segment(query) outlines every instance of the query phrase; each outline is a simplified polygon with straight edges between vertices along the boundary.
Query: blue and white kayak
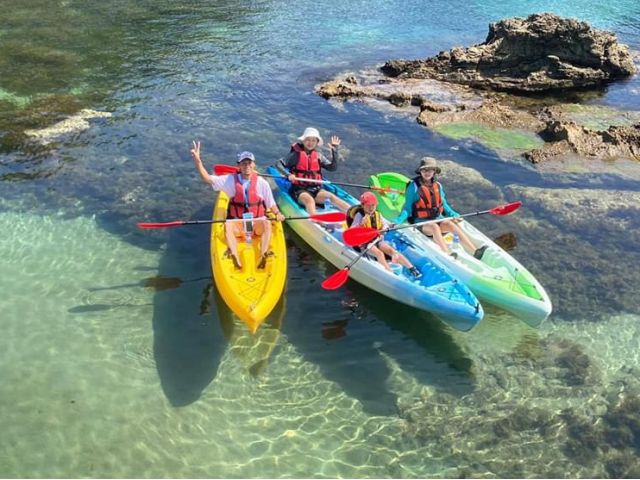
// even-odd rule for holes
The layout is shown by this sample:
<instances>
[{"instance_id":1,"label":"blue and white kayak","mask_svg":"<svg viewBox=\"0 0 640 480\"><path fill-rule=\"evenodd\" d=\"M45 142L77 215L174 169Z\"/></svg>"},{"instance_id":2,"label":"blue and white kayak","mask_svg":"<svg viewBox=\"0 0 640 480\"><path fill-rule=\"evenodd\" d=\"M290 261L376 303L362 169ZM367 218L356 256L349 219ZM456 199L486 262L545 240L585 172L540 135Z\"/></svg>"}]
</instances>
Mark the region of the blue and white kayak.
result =
<instances>
[{"instance_id":1,"label":"blue and white kayak","mask_svg":"<svg viewBox=\"0 0 640 480\"><path fill-rule=\"evenodd\" d=\"M385 240L411 261L423 275L420 279L416 279L404 268L389 272L373 258L366 255L353 265L350 270L350 277L369 288L392 299L416 308L436 315L451 326L463 331L471 330L482 318L484 314L482 306L472 292L462 283L457 280L445 269L432 261L400 231L386 233ZM359 252L342 242L342 234L347 227L346 223L334 224L319 223L311 221L286 222L299 236L328 261L337 268L343 268L358 256ZM298 217L306 215L306 211L289 195L290 182L273 167L268 167L267 174L277 176L274 181L277 187L274 191L276 201L281 212L286 216ZM323 188L327 189L351 205L357 204L358 200L334 184L326 184ZM331 206L328 211L338 211Z\"/></svg>"}]
</instances>

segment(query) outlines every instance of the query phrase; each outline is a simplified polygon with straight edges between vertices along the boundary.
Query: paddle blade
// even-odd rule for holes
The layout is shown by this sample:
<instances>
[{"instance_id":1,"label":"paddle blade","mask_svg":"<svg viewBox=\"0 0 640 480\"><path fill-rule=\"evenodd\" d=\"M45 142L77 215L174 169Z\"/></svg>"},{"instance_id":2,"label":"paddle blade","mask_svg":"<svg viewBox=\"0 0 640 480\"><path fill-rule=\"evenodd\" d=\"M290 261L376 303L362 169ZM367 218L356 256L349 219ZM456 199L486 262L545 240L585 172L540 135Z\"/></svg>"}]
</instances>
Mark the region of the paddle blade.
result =
<instances>
[{"instance_id":1,"label":"paddle blade","mask_svg":"<svg viewBox=\"0 0 640 480\"><path fill-rule=\"evenodd\" d=\"M234 174L238 172L238 168L230 165L229 165L218 164L214 165L214 174L217 175Z\"/></svg>"},{"instance_id":2,"label":"paddle blade","mask_svg":"<svg viewBox=\"0 0 640 480\"><path fill-rule=\"evenodd\" d=\"M178 226L185 225L186 221L172 221L174 222L158 223L137 223L137 226L142 229L151 229L160 228L173 227Z\"/></svg>"},{"instance_id":3,"label":"paddle blade","mask_svg":"<svg viewBox=\"0 0 640 480\"><path fill-rule=\"evenodd\" d=\"M510 214L519 209L522 204L521 200L515 202L495 207L489 211L490 214L495 215L506 215Z\"/></svg>"},{"instance_id":4,"label":"paddle blade","mask_svg":"<svg viewBox=\"0 0 640 480\"><path fill-rule=\"evenodd\" d=\"M369 242L379 236L380 232L376 229L367 227L353 227L344 231L343 235L343 239L344 243L350 246L358 246Z\"/></svg>"},{"instance_id":5,"label":"paddle blade","mask_svg":"<svg viewBox=\"0 0 640 480\"><path fill-rule=\"evenodd\" d=\"M328 290L335 290L339 288L345 284L348 278L349 272L349 268L343 268L324 280L321 285L323 289Z\"/></svg>"},{"instance_id":6,"label":"paddle blade","mask_svg":"<svg viewBox=\"0 0 640 480\"><path fill-rule=\"evenodd\" d=\"M327 212L329 213L324 213L312 215L309 217L311 220L323 222L336 223L345 221L346 217L346 214L342 212Z\"/></svg>"}]
</instances>

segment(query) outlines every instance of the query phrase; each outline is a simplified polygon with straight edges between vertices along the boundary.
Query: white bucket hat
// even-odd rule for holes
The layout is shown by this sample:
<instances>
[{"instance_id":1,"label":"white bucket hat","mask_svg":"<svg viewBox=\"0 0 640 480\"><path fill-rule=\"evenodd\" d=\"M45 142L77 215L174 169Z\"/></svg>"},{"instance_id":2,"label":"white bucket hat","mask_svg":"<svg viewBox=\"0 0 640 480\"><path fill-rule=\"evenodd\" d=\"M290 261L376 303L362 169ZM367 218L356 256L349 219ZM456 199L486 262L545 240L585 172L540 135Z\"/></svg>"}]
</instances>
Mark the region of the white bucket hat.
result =
<instances>
[{"instance_id":1,"label":"white bucket hat","mask_svg":"<svg viewBox=\"0 0 640 480\"><path fill-rule=\"evenodd\" d=\"M313 137L318 139L318 146L322 146L323 145L323 141L321 137L320 136L319 132L316 128L308 127L307 127L302 135L303 136L298 137L298 141L303 143L306 138Z\"/></svg>"}]
</instances>

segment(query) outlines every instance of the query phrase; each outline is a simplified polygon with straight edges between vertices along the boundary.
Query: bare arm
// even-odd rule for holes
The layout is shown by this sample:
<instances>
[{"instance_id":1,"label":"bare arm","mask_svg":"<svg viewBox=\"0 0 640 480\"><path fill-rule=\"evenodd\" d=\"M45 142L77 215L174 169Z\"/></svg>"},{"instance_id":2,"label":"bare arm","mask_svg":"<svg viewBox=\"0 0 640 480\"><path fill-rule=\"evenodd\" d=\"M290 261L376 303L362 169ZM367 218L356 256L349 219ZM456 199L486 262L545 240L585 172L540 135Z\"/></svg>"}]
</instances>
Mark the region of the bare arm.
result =
<instances>
[{"instance_id":1,"label":"bare arm","mask_svg":"<svg viewBox=\"0 0 640 480\"><path fill-rule=\"evenodd\" d=\"M193 158L196 169L200 176L204 182L210 185L212 184L212 179L210 174L209 174L204 166L200 156L200 142L193 141L193 146L191 150L191 154Z\"/></svg>"},{"instance_id":2,"label":"bare arm","mask_svg":"<svg viewBox=\"0 0 640 480\"><path fill-rule=\"evenodd\" d=\"M340 137L333 135L329 144L329 147L331 151L331 160L328 159L322 155L320 156L322 165L322 167L328 171L336 171L338 167L338 163L342 160L339 149L341 142Z\"/></svg>"}]
</instances>

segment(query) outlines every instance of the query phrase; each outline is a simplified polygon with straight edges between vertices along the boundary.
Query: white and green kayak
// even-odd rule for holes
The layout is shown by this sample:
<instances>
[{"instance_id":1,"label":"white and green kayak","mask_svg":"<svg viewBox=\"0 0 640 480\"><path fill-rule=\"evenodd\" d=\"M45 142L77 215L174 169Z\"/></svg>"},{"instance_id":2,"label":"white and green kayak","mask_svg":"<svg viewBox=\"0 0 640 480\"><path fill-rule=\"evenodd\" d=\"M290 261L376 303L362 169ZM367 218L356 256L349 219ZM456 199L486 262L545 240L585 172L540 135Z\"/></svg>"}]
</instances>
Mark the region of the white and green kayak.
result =
<instances>
[{"instance_id":1,"label":"white and green kayak","mask_svg":"<svg viewBox=\"0 0 640 480\"><path fill-rule=\"evenodd\" d=\"M531 326L537 327L548 317L552 310L552 304L547 294L542 286L529 271L510 255L467 221L458 224L475 244L489 246L480 260L476 259L459 245L452 245L458 256L446 255L436 243L415 229L406 229L405 233L428 252L430 258L446 267L453 275L466 284L481 301L485 301L512 313ZM398 216L404 204L404 194L384 193L374 190L379 201L378 210L388 219L392 221ZM403 191L410 179L403 175L391 172L370 176L369 182L370 186Z\"/></svg>"}]
</instances>

